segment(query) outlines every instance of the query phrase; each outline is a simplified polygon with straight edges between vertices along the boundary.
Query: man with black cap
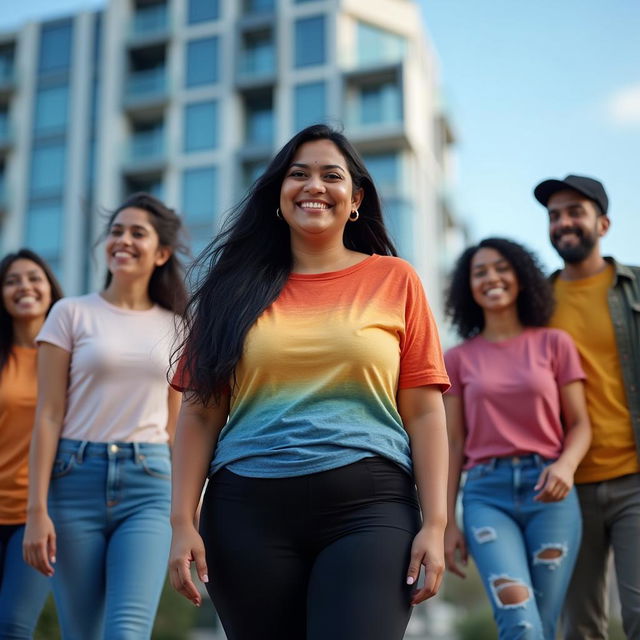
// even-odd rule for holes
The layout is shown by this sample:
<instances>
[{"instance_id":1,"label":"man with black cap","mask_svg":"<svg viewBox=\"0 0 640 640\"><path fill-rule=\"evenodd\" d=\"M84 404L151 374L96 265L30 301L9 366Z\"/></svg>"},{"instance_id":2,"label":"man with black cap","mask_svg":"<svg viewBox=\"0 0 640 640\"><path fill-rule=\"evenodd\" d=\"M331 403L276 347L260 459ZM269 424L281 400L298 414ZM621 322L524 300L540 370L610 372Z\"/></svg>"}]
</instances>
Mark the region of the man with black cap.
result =
<instances>
[{"instance_id":1,"label":"man with black cap","mask_svg":"<svg viewBox=\"0 0 640 640\"><path fill-rule=\"evenodd\" d=\"M583 536L580 552L566 600L563 619L566 640L606 640L608 618L607 575L608 558L613 550L624 628L628 639L640 640L640 268L623 265L601 254L600 240L609 230L608 197L601 182L585 176L569 175L563 179L551 179L541 182L534 190L535 198L548 209L550 242L564 261L564 268L552 275L557 304L551 324L568 332L577 345L587 377L585 388L593 436L591 447L576 471L575 480L583 514Z\"/></svg>"}]
</instances>

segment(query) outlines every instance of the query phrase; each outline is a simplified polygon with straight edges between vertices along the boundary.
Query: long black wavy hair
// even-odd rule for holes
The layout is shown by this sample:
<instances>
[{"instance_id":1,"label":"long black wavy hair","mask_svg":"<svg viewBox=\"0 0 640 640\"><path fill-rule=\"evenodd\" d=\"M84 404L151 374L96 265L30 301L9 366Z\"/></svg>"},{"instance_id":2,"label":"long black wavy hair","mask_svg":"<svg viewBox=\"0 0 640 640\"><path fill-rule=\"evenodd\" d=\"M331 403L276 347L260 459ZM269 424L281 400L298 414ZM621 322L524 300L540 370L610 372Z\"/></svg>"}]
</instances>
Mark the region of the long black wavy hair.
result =
<instances>
[{"instance_id":1,"label":"long black wavy hair","mask_svg":"<svg viewBox=\"0 0 640 640\"><path fill-rule=\"evenodd\" d=\"M546 326L554 309L554 299L551 285L545 276L536 255L519 243L503 238L491 237L483 240L476 245L467 248L460 256L454 268L446 297L445 309L459 336L466 340L478 334L484 329L484 316L482 308L473 299L470 282L470 271L472 258L481 248L491 248L498 252L510 263L516 274L520 288L517 300L517 311L520 322L525 326Z\"/></svg>"},{"instance_id":2,"label":"long black wavy hair","mask_svg":"<svg viewBox=\"0 0 640 640\"><path fill-rule=\"evenodd\" d=\"M148 285L148 293L151 300L158 305L179 315L183 315L187 301L187 292L185 284L185 270L179 254L187 254L188 250L183 238L183 228L181 218L177 213L151 194L140 192L131 195L115 210L110 213L103 236L106 237L116 216L123 210L127 208L136 208L146 211L149 215L149 221L158 235L160 245L171 249L171 254L168 260L162 265L155 268ZM112 273L107 270L104 287L108 287L112 279Z\"/></svg>"},{"instance_id":3,"label":"long black wavy hair","mask_svg":"<svg viewBox=\"0 0 640 640\"><path fill-rule=\"evenodd\" d=\"M346 248L368 254L398 255L384 225L379 197L372 180L360 156L343 134L325 125L316 124L308 127L294 135L274 157L262 175L230 214L218 235L199 256L191 269L191 274L200 274L186 309L184 339L172 355L173 364L182 354L182 364L190 393L205 405L219 401L222 392L234 384L234 371L242 354L246 334L261 313L278 297L292 270L292 258L289 227L276 217L282 183L299 147L308 142L326 140L333 142L344 157L353 183L353 190L362 189L364 193L357 222L346 224L343 239Z\"/></svg>"},{"instance_id":4,"label":"long black wavy hair","mask_svg":"<svg viewBox=\"0 0 640 640\"><path fill-rule=\"evenodd\" d=\"M63 297L62 289L49 265L37 254L31 250L26 248L22 248L17 251L6 255L0 262L0 286L3 286L5 279L10 268L16 260L23 259L31 261L40 267L44 273L49 283L51 292L51 303L47 312L48 313L55 302ZM14 343L14 338L13 319L8 312L5 306L3 296L0 296L0 372L5 366L10 356Z\"/></svg>"}]
</instances>

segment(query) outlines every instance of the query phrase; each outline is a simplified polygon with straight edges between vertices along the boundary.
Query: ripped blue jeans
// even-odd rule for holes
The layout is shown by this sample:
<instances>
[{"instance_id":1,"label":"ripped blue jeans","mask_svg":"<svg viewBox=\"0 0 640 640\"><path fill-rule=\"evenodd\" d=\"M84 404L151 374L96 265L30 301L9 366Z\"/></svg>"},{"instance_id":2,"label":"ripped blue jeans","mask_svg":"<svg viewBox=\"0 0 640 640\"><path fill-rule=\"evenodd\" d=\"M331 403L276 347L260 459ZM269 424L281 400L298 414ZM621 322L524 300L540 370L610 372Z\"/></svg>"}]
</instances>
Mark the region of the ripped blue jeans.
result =
<instances>
[{"instance_id":1,"label":"ripped blue jeans","mask_svg":"<svg viewBox=\"0 0 640 640\"><path fill-rule=\"evenodd\" d=\"M469 550L477 566L492 606L500 640L554 640L558 620L579 549L582 529L580 510L575 488L560 502L546 503L536 502L534 487L544 466L552 462L535 455L499 458L475 466L469 470L463 492L463 513L465 535Z\"/></svg>"}]
</instances>

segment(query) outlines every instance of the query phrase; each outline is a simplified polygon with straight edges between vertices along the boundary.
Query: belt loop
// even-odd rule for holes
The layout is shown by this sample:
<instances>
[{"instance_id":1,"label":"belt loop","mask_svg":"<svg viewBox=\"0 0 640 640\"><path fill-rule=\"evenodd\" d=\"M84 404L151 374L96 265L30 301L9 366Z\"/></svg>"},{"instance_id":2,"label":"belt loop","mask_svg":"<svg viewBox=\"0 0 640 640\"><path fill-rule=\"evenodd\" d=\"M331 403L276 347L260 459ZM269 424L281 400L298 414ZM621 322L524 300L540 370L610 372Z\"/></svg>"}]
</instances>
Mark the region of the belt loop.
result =
<instances>
[{"instance_id":1,"label":"belt loop","mask_svg":"<svg viewBox=\"0 0 640 640\"><path fill-rule=\"evenodd\" d=\"M76 452L76 458L78 463L82 465L84 457L85 450L88 444L88 441L84 440L82 440Z\"/></svg>"},{"instance_id":2,"label":"belt loop","mask_svg":"<svg viewBox=\"0 0 640 640\"><path fill-rule=\"evenodd\" d=\"M489 469L490 471L494 471L497 464L498 458L496 457L494 457L490 459L489 465Z\"/></svg>"},{"instance_id":3,"label":"belt loop","mask_svg":"<svg viewBox=\"0 0 640 640\"><path fill-rule=\"evenodd\" d=\"M533 454L533 458L535 465L539 468L540 468L544 466L544 460L540 454L536 453Z\"/></svg>"},{"instance_id":4,"label":"belt loop","mask_svg":"<svg viewBox=\"0 0 640 640\"><path fill-rule=\"evenodd\" d=\"M137 463L139 463L141 459L140 448L140 443L138 442L133 442L132 445L133 445L134 461Z\"/></svg>"}]
</instances>

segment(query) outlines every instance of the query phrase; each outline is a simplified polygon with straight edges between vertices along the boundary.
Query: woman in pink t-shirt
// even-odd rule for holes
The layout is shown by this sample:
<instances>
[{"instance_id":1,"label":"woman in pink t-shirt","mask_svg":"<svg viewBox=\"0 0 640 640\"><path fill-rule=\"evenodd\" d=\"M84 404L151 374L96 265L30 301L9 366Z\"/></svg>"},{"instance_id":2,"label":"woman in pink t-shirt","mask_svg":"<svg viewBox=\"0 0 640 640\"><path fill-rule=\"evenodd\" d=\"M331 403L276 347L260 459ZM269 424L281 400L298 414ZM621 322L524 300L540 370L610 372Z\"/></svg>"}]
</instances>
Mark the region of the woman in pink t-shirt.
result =
<instances>
[{"instance_id":1,"label":"woman in pink t-shirt","mask_svg":"<svg viewBox=\"0 0 640 640\"><path fill-rule=\"evenodd\" d=\"M447 311L464 343L446 352L445 359L452 386L445 399L450 446L448 521L444 542L448 570L464 578L459 562L466 564L468 548L477 565L493 608L501 640L523 637L552 640L579 547L581 532L580 510L573 486L573 475L591 440L582 380L584 376L575 346L565 332L545 327L553 309L552 291L533 255L516 242L492 237L466 250L456 264L448 294ZM464 536L456 523L455 506L462 469L468 473L463 491Z\"/></svg>"},{"instance_id":2,"label":"woman in pink t-shirt","mask_svg":"<svg viewBox=\"0 0 640 640\"><path fill-rule=\"evenodd\" d=\"M170 541L170 465L169 448L181 397L167 385L167 373L177 319L186 301L183 272L179 258L181 217L151 195L142 193L130 196L109 218L104 245L108 274L102 292L64 299L55 305L37 337L39 392L30 461L30 481L24 549L25 560L44 575L53 576L53 588L63 637L90 640L121 638L141 640L149 638L165 575Z\"/></svg>"}]
</instances>

